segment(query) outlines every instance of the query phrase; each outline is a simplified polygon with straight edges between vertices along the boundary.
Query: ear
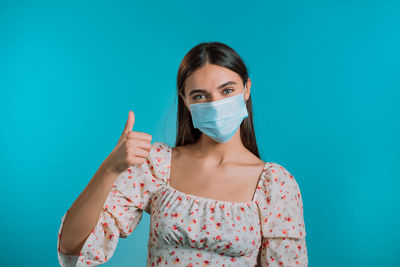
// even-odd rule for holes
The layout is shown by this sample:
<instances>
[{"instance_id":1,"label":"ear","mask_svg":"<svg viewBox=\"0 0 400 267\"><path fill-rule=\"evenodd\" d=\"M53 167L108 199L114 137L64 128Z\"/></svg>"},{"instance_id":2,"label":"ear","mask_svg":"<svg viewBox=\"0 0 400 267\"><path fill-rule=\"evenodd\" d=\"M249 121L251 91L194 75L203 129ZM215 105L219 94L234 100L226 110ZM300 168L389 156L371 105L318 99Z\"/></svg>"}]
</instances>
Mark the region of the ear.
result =
<instances>
[{"instance_id":1,"label":"ear","mask_svg":"<svg viewBox=\"0 0 400 267\"><path fill-rule=\"evenodd\" d=\"M248 98L249 100L250 95L251 81L249 77L246 83L246 88L244 89L248 92L245 92L245 102L247 103Z\"/></svg>"}]
</instances>

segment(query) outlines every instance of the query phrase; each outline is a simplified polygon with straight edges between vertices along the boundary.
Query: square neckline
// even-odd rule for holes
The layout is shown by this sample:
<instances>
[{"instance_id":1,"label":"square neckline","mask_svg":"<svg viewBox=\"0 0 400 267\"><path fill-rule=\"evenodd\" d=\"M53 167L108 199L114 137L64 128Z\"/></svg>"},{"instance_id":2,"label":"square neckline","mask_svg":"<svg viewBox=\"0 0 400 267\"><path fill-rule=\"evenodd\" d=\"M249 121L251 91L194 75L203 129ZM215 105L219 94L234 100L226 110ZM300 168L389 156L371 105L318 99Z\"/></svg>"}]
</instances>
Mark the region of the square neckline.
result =
<instances>
[{"instance_id":1,"label":"square neckline","mask_svg":"<svg viewBox=\"0 0 400 267\"><path fill-rule=\"evenodd\" d=\"M237 205L241 205L256 204L256 195L266 170L269 162L265 162L265 163L261 172L258 178L258 180L251 201L241 201L243 202L229 201L221 200L190 194L177 189L171 186L169 182L170 182L171 170L172 164L172 149L173 147L166 144L168 146L167 155L168 164L169 168L167 168L166 179L166 184L165 182L166 187L182 195L184 195L193 199L202 200L208 202L220 203L224 204Z\"/></svg>"}]
</instances>

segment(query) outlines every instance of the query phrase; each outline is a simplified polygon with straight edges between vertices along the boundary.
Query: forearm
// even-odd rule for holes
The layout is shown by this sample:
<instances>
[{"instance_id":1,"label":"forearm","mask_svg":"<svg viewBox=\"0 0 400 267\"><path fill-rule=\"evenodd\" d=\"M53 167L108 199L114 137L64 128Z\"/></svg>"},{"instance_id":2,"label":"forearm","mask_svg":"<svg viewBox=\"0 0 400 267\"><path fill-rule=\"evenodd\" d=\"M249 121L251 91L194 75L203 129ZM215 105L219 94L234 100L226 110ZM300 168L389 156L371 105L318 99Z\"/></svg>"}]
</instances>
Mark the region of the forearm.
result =
<instances>
[{"instance_id":1,"label":"forearm","mask_svg":"<svg viewBox=\"0 0 400 267\"><path fill-rule=\"evenodd\" d=\"M80 252L86 240L95 226L98 220L104 204L112 188L113 184L118 176L116 172L111 170L104 161L88 184L71 206L66 215L59 242L60 253L71 255L79 255Z\"/></svg>"}]
</instances>

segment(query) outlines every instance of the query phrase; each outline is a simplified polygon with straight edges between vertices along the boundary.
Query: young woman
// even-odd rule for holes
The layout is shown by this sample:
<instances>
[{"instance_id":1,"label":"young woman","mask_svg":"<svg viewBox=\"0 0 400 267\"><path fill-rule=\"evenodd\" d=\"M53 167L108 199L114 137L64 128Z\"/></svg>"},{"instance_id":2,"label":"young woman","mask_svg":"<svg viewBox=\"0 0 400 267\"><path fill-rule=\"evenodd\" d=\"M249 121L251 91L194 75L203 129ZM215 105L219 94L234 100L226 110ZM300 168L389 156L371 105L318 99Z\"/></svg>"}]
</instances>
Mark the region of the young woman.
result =
<instances>
[{"instance_id":1,"label":"young woman","mask_svg":"<svg viewBox=\"0 0 400 267\"><path fill-rule=\"evenodd\" d=\"M199 44L190 50L179 66L177 81L178 94L178 132L174 148L163 142L151 142L152 136L146 133L131 131L134 124L134 113L130 112L125 128L115 148L102 164L87 186L62 218L58 239L58 258L61 266L96 266L109 260L116 249L119 237L127 237L136 228L144 211L151 215L151 221L148 245L147 266L165 265L192 266L308 266L302 198L298 184L289 171L277 163L262 161L258 152L252 120L251 83L245 65L237 53L227 45L217 42Z\"/></svg>"}]
</instances>

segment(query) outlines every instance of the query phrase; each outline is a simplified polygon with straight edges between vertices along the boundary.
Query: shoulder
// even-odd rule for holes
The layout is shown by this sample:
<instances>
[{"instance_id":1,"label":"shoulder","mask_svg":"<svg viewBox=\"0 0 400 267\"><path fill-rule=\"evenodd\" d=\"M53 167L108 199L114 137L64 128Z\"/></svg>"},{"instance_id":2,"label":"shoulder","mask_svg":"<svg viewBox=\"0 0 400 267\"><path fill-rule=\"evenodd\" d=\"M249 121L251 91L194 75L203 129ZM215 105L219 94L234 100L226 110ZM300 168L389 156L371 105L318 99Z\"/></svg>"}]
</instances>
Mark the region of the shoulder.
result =
<instances>
[{"instance_id":1,"label":"shoulder","mask_svg":"<svg viewBox=\"0 0 400 267\"><path fill-rule=\"evenodd\" d=\"M158 141L153 143L150 151L148 155L147 160L146 162L151 165L151 167L155 168L168 166L170 163L170 159L172 148L171 146L164 142L163 142Z\"/></svg>"},{"instance_id":2,"label":"shoulder","mask_svg":"<svg viewBox=\"0 0 400 267\"><path fill-rule=\"evenodd\" d=\"M154 142L153 142L149 155L150 156L160 156L166 154L168 154L172 148L171 146L164 142L158 141Z\"/></svg>"},{"instance_id":3,"label":"shoulder","mask_svg":"<svg viewBox=\"0 0 400 267\"><path fill-rule=\"evenodd\" d=\"M171 162L171 155L172 147L166 143L164 142L158 141L153 143L151 149L147 158L146 163L146 165L147 163L149 168L156 177L161 179L164 181L168 180L170 166Z\"/></svg>"},{"instance_id":4,"label":"shoulder","mask_svg":"<svg viewBox=\"0 0 400 267\"><path fill-rule=\"evenodd\" d=\"M273 162L267 162L264 171L262 178L261 185L262 189L270 191L273 189L275 190L279 189L279 191L284 190L299 193L299 186L295 178L289 170L281 165L277 163Z\"/></svg>"},{"instance_id":5,"label":"shoulder","mask_svg":"<svg viewBox=\"0 0 400 267\"><path fill-rule=\"evenodd\" d=\"M262 220L262 226L264 237L292 237L301 238L306 235L304 222L302 197L299 186L294 176L284 167L277 163L271 162L267 162L266 168L264 169L264 173L256 194L256 202L260 209Z\"/></svg>"}]
</instances>

